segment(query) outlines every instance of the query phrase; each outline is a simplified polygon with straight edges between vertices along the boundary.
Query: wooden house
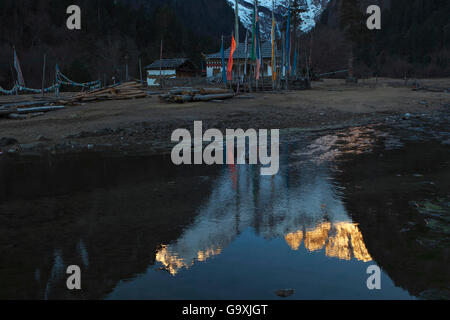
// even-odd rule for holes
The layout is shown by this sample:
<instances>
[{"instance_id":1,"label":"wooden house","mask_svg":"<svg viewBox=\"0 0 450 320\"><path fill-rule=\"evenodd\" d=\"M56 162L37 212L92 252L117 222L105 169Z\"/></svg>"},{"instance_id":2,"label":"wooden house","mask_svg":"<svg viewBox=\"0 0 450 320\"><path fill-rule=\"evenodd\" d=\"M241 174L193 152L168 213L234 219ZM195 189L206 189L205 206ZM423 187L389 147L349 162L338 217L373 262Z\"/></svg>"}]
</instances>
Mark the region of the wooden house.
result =
<instances>
[{"instance_id":1,"label":"wooden house","mask_svg":"<svg viewBox=\"0 0 450 320\"><path fill-rule=\"evenodd\" d=\"M195 77L197 73L195 65L187 58L177 58L175 59L164 59L155 61L149 65L145 68L147 73L147 82L149 86L159 86L159 79L173 79Z\"/></svg>"}]
</instances>

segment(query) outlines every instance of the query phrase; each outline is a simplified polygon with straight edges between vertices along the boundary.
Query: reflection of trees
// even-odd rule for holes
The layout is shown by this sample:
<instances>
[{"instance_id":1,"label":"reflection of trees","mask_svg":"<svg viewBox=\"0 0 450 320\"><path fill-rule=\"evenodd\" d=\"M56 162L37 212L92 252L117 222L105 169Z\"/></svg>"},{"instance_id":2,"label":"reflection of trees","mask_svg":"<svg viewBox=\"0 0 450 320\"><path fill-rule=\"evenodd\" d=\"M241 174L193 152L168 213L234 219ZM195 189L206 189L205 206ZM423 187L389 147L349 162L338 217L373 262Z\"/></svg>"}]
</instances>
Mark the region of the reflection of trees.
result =
<instances>
[{"instance_id":1,"label":"reflection of trees","mask_svg":"<svg viewBox=\"0 0 450 320\"><path fill-rule=\"evenodd\" d=\"M348 187L345 193L346 207L352 217L360 226L367 248L374 259L392 279L396 285L408 290L411 294L418 296L425 291L448 290L450 283L450 248L447 235L435 233L427 226L425 217L419 213L414 204L423 199L433 199L443 192L448 194L450 187L450 172L447 166L439 164L449 158L449 152L432 144L423 145L417 146L407 146L401 150L384 154L383 158L371 156L360 156L356 160L341 165L344 173L339 179ZM428 175L420 179L413 175L422 171L426 170ZM434 180L434 185L426 182Z\"/></svg>"},{"instance_id":2,"label":"reflection of trees","mask_svg":"<svg viewBox=\"0 0 450 320\"><path fill-rule=\"evenodd\" d=\"M85 159L74 157L70 160L46 162L35 161L26 165L19 160L13 165L0 166L0 174L7 187L1 191L0 216L0 298L33 299L63 299L80 298L97 299L105 297L121 280L132 278L146 271L155 261L155 254L161 243L168 243L179 237L184 226L190 223L202 199L208 196L209 179L197 177L195 167L187 175L185 170L167 167L169 161L160 157L152 159L144 158L98 158L91 155ZM70 293L65 286L65 270L70 263L82 267L82 292ZM208 175L214 176L214 167L206 171ZM46 197L60 192L59 196ZM47 180L40 179L48 173ZM35 186L31 181L40 182ZM74 190L70 191L69 184Z\"/></svg>"}]
</instances>

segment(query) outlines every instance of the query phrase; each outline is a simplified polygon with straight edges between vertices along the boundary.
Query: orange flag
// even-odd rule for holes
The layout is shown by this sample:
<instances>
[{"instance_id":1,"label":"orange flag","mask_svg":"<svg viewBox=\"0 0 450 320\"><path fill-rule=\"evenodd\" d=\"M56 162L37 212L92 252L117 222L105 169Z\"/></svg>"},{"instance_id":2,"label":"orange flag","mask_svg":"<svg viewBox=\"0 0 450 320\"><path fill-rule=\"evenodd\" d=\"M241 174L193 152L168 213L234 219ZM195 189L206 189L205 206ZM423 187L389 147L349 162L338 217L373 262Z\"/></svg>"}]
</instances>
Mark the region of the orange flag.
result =
<instances>
[{"instance_id":1,"label":"orange flag","mask_svg":"<svg viewBox=\"0 0 450 320\"><path fill-rule=\"evenodd\" d=\"M232 37L232 41L230 50L230 54L228 63L227 72L227 80L230 81L232 80L232 76L233 60L233 56L236 49L236 43L233 35Z\"/></svg>"}]
</instances>

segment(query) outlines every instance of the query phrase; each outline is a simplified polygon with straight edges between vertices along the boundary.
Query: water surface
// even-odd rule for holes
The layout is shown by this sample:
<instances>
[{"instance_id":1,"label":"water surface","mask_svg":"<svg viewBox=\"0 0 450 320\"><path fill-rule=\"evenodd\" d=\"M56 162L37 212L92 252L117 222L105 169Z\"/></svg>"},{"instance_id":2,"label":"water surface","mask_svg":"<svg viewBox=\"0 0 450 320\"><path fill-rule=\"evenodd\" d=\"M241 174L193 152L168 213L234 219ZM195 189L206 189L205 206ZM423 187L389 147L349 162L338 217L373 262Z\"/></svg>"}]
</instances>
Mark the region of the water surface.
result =
<instances>
[{"instance_id":1,"label":"water surface","mask_svg":"<svg viewBox=\"0 0 450 320\"><path fill-rule=\"evenodd\" d=\"M274 293L280 289L291 288L296 291L289 299L393 299L448 298L450 273L449 268L450 149L442 142L449 136L445 126L426 127L424 123L410 123L394 126L376 125L313 133L291 130L283 132L281 147L281 170L275 177L262 177L257 166L174 167L166 155L151 156L142 154L91 153L61 156L0 156L0 299L282 299ZM67 265L79 265L82 270L82 292L68 292L65 286ZM375 264L382 268L382 290L367 290L367 267Z\"/></svg>"}]
</instances>

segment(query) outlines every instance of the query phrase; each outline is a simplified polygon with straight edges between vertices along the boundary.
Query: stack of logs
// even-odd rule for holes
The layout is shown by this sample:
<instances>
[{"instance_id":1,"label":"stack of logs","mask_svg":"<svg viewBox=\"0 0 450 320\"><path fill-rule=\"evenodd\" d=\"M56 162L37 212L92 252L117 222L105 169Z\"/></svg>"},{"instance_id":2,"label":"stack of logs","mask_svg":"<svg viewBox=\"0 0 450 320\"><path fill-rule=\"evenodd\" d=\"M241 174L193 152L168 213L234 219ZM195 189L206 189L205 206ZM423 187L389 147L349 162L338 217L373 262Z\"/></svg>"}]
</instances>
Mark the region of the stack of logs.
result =
<instances>
[{"instance_id":1,"label":"stack of logs","mask_svg":"<svg viewBox=\"0 0 450 320\"><path fill-rule=\"evenodd\" d=\"M188 87L184 87L180 88L173 88L170 92L166 94L160 95L160 100L164 102L173 103L180 103L196 101L209 101L229 99L235 96L234 92L232 92L226 89L218 88L203 88L199 89Z\"/></svg>"},{"instance_id":2,"label":"stack of logs","mask_svg":"<svg viewBox=\"0 0 450 320\"><path fill-rule=\"evenodd\" d=\"M81 93L67 99L65 104L71 104L79 102L93 102L107 100L113 100L134 99L147 97L147 93L144 87L138 82L128 82L103 88Z\"/></svg>"}]
</instances>

